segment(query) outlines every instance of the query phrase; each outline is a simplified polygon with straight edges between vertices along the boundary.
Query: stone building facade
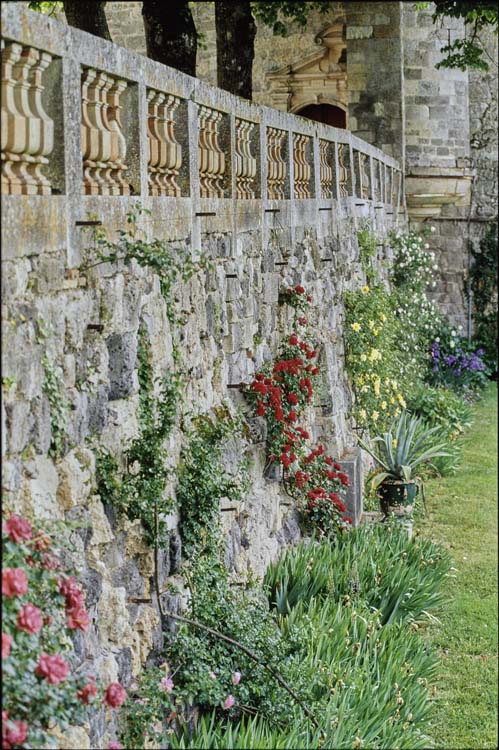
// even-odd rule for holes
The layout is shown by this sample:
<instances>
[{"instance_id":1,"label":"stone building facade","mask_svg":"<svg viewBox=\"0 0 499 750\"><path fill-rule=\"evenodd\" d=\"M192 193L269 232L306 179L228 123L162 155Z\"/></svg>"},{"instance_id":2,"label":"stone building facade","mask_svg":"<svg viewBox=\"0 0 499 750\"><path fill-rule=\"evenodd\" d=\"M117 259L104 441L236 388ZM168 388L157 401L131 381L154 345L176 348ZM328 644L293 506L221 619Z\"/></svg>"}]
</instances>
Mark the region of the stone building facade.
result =
<instances>
[{"instance_id":1,"label":"stone building facade","mask_svg":"<svg viewBox=\"0 0 499 750\"><path fill-rule=\"evenodd\" d=\"M270 28L257 23L253 72L254 102L297 114L311 105L325 104L344 112L344 123L350 131L400 160L405 173L406 198L410 221L415 228L428 221L436 227L431 243L439 258L440 272L434 299L456 325L469 326L465 287L469 256L469 239L477 243L488 220L497 219L497 37L490 33L483 36L491 61L490 73L434 68L446 41L464 33L463 21L447 18L441 26L432 24L432 7L417 11L411 2L351 2L333 2L328 14L310 13L305 31L290 23L287 37L274 37ZM146 54L140 2L109 3L106 10L113 41L141 54ZM192 3L192 11L201 40L197 63L197 76L216 86L216 39L213 3Z\"/></svg>"}]
</instances>

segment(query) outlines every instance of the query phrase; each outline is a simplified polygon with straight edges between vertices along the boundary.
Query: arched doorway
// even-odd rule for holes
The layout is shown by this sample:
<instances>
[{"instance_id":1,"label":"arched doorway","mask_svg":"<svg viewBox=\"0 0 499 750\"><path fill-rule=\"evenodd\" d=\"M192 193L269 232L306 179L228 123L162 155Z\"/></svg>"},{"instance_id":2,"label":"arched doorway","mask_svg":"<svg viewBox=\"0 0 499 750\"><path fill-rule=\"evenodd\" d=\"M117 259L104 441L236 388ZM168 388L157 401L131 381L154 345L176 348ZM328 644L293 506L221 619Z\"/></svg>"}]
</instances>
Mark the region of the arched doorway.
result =
<instances>
[{"instance_id":1,"label":"arched doorway","mask_svg":"<svg viewBox=\"0 0 499 750\"><path fill-rule=\"evenodd\" d=\"M295 112L298 115L309 118L309 119L339 128L346 128L346 111L340 107L325 103L321 103L319 104L310 104Z\"/></svg>"}]
</instances>

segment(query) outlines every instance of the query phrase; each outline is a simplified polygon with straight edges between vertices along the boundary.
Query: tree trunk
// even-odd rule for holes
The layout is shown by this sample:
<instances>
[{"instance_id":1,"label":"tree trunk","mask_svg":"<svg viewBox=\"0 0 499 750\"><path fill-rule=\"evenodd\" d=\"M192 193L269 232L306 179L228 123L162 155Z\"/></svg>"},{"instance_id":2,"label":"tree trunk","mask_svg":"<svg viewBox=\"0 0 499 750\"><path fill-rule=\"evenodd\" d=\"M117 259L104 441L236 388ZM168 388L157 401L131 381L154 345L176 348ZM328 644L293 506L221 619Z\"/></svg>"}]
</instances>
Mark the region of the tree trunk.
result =
<instances>
[{"instance_id":1,"label":"tree trunk","mask_svg":"<svg viewBox=\"0 0 499 750\"><path fill-rule=\"evenodd\" d=\"M63 0L64 11L67 21L70 25L99 37L112 41L107 22L105 12L105 8L106 2L101 0Z\"/></svg>"},{"instance_id":2,"label":"tree trunk","mask_svg":"<svg viewBox=\"0 0 499 750\"><path fill-rule=\"evenodd\" d=\"M218 86L234 94L248 99L252 99L252 68L254 56L254 41L256 33L256 25L252 14L249 0L219 1L215 2L215 14L217 49L217 80Z\"/></svg>"},{"instance_id":3,"label":"tree trunk","mask_svg":"<svg viewBox=\"0 0 499 750\"><path fill-rule=\"evenodd\" d=\"M146 38L147 54L150 58L179 70L195 77L196 71L197 33L187 0L144 0L142 8Z\"/></svg>"}]
</instances>

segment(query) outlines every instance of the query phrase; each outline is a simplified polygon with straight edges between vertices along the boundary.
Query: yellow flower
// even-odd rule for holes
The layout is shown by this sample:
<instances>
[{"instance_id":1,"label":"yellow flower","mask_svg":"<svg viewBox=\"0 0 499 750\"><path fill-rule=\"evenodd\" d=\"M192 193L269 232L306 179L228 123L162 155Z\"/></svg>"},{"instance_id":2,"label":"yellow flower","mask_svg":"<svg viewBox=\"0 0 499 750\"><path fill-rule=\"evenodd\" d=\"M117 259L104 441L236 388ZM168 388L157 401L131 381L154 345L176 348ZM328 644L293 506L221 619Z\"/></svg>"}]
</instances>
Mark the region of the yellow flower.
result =
<instances>
[{"instance_id":1,"label":"yellow flower","mask_svg":"<svg viewBox=\"0 0 499 750\"><path fill-rule=\"evenodd\" d=\"M393 396L391 396L389 400L390 402L390 404L394 404L395 402L395 400Z\"/></svg>"},{"instance_id":2,"label":"yellow flower","mask_svg":"<svg viewBox=\"0 0 499 750\"><path fill-rule=\"evenodd\" d=\"M397 394L397 399L400 405L404 408L406 408L406 403L402 395L401 394Z\"/></svg>"},{"instance_id":3,"label":"yellow flower","mask_svg":"<svg viewBox=\"0 0 499 750\"><path fill-rule=\"evenodd\" d=\"M383 321L381 322L386 322L386 318L387 319L385 314L383 313L381 313L380 318Z\"/></svg>"},{"instance_id":4,"label":"yellow flower","mask_svg":"<svg viewBox=\"0 0 499 750\"><path fill-rule=\"evenodd\" d=\"M383 359L382 358L382 356L379 350L372 348L369 354L369 360L372 362Z\"/></svg>"},{"instance_id":5,"label":"yellow flower","mask_svg":"<svg viewBox=\"0 0 499 750\"><path fill-rule=\"evenodd\" d=\"M360 418L365 421L367 418L367 413L365 409L361 409L359 413Z\"/></svg>"},{"instance_id":6,"label":"yellow flower","mask_svg":"<svg viewBox=\"0 0 499 750\"><path fill-rule=\"evenodd\" d=\"M379 416L379 412L377 411L373 411L371 416L373 421L377 421Z\"/></svg>"},{"instance_id":7,"label":"yellow flower","mask_svg":"<svg viewBox=\"0 0 499 750\"><path fill-rule=\"evenodd\" d=\"M362 385L364 378L362 374L360 374L357 378L357 383L360 385Z\"/></svg>"},{"instance_id":8,"label":"yellow flower","mask_svg":"<svg viewBox=\"0 0 499 750\"><path fill-rule=\"evenodd\" d=\"M372 332L374 336L377 336L379 332L379 329L377 328L373 328Z\"/></svg>"},{"instance_id":9,"label":"yellow flower","mask_svg":"<svg viewBox=\"0 0 499 750\"><path fill-rule=\"evenodd\" d=\"M367 356L365 354L361 354L360 358L361 362L365 362L367 360Z\"/></svg>"},{"instance_id":10,"label":"yellow flower","mask_svg":"<svg viewBox=\"0 0 499 750\"><path fill-rule=\"evenodd\" d=\"M373 320L369 320L368 325L368 326L371 330L374 326L374 322Z\"/></svg>"},{"instance_id":11,"label":"yellow flower","mask_svg":"<svg viewBox=\"0 0 499 750\"><path fill-rule=\"evenodd\" d=\"M374 386L374 391L376 396L379 396L380 394L380 380L378 376L376 379L375 377L373 388Z\"/></svg>"},{"instance_id":12,"label":"yellow flower","mask_svg":"<svg viewBox=\"0 0 499 750\"><path fill-rule=\"evenodd\" d=\"M381 409L385 411L387 408L387 403L385 399L384 401L382 401L381 405Z\"/></svg>"},{"instance_id":13,"label":"yellow flower","mask_svg":"<svg viewBox=\"0 0 499 750\"><path fill-rule=\"evenodd\" d=\"M356 332L360 331L361 327L358 322L355 322L351 324L351 328Z\"/></svg>"},{"instance_id":14,"label":"yellow flower","mask_svg":"<svg viewBox=\"0 0 499 750\"><path fill-rule=\"evenodd\" d=\"M394 437L392 441L393 447L393 448L397 449L397 439L395 438Z\"/></svg>"},{"instance_id":15,"label":"yellow flower","mask_svg":"<svg viewBox=\"0 0 499 750\"><path fill-rule=\"evenodd\" d=\"M362 292L364 293L368 293L370 290L368 285L366 285L362 287Z\"/></svg>"}]
</instances>

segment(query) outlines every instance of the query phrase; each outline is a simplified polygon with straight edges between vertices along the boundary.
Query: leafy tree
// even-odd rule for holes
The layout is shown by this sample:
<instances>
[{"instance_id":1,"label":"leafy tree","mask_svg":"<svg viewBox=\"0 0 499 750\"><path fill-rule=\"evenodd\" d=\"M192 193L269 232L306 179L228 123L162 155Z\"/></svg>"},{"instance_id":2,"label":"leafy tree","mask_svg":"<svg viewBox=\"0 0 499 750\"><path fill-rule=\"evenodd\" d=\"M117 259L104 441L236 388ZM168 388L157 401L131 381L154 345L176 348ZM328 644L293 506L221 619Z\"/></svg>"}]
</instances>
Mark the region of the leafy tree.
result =
<instances>
[{"instance_id":1,"label":"leafy tree","mask_svg":"<svg viewBox=\"0 0 499 750\"><path fill-rule=\"evenodd\" d=\"M112 41L107 22L105 11L106 2L101 0L63 0L63 5L66 18L69 24L77 28L90 33L107 40Z\"/></svg>"},{"instance_id":2,"label":"leafy tree","mask_svg":"<svg viewBox=\"0 0 499 750\"><path fill-rule=\"evenodd\" d=\"M467 0L435 0L434 5L433 19L434 23L446 16L463 19L465 26L465 37L456 39L443 47L442 52L445 56L435 67L440 68L457 68L463 70L470 68L479 69L485 71L489 70L489 63L483 58L487 53L480 40L480 31L491 27L496 35L498 31L498 2L489 2L485 0L476 0L472 3ZM416 9L421 10L429 8L430 2L416 2Z\"/></svg>"},{"instance_id":3,"label":"leafy tree","mask_svg":"<svg viewBox=\"0 0 499 750\"><path fill-rule=\"evenodd\" d=\"M252 67L254 56L254 41L256 34L256 20L272 28L274 35L287 36L287 21L305 28L310 11L318 10L323 14L331 9L331 2L302 2L295 0L284 2L249 2L249 0L232 0L224 1L216 0L215 5L215 14L217 49L217 85L234 94L252 99Z\"/></svg>"},{"instance_id":4,"label":"leafy tree","mask_svg":"<svg viewBox=\"0 0 499 750\"><path fill-rule=\"evenodd\" d=\"M196 74L196 59L198 35L187 0L143 0L142 9L146 38L147 55L152 59L193 76Z\"/></svg>"}]
</instances>

